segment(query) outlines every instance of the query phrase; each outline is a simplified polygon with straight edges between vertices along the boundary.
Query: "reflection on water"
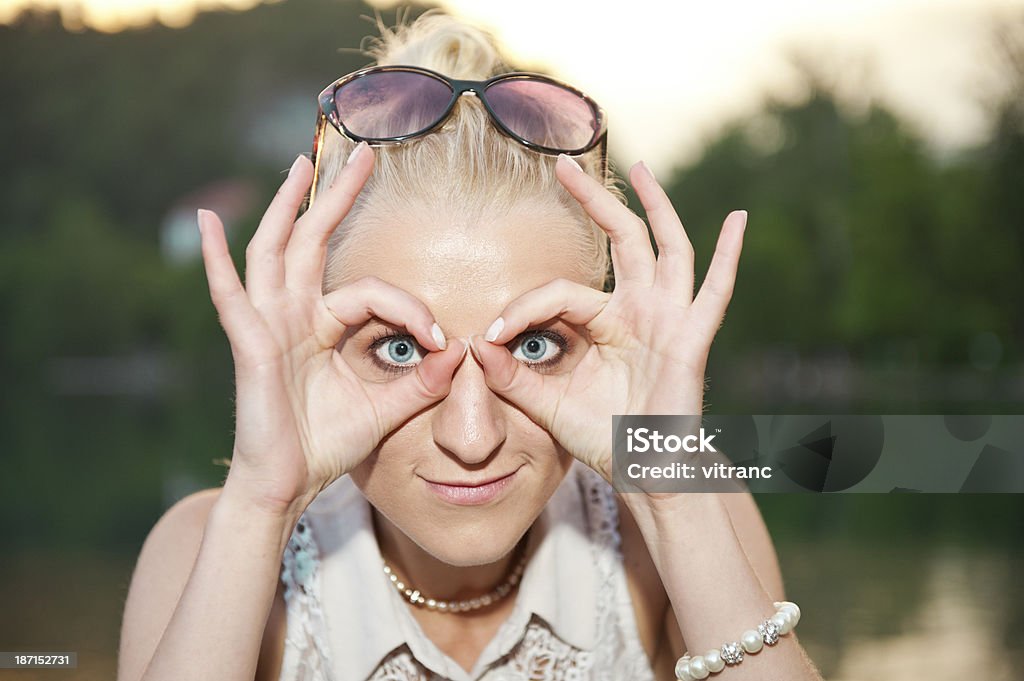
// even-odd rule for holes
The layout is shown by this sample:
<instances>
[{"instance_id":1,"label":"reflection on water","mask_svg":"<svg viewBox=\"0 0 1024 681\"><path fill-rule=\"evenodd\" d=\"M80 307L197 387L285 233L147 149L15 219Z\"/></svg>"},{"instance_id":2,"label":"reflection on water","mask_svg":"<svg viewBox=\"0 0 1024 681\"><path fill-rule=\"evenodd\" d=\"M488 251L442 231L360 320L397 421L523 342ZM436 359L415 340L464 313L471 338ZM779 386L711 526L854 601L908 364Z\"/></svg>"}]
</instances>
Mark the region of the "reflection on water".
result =
<instances>
[{"instance_id":1,"label":"reflection on water","mask_svg":"<svg viewBox=\"0 0 1024 681\"><path fill-rule=\"evenodd\" d=\"M1000 631L998 619L991 608L983 605L979 598L991 603L992 594L974 584L976 579L982 587L990 585L994 565L965 560L961 557L944 555L928 565L923 576L924 589L922 606L910 623L909 630L896 637L874 639L864 634L850 641L836 673L829 677L837 681L872 678L917 679L967 679L983 677L990 680L1020 678L1012 675L1008 657L1001 655L995 640Z\"/></svg>"},{"instance_id":2,"label":"reflection on water","mask_svg":"<svg viewBox=\"0 0 1024 681\"><path fill-rule=\"evenodd\" d=\"M846 544L802 545L779 546L789 596L802 605L804 612L798 634L811 656L829 681L866 681L874 678L889 681L960 681L966 679L1009 681L1024 678L1020 670L1024 657L1020 642L1008 633L1018 628L1022 618L1022 589L1018 575L1024 564L1020 553L949 546L920 545L889 548L854 546Z\"/></svg>"},{"instance_id":3,"label":"reflection on water","mask_svg":"<svg viewBox=\"0 0 1024 681\"><path fill-rule=\"evenodd\" d=\"M1024 568L1024 555L1018 552L931 545L873 548L836 541L820 544L787 541L778 546L787 585L787 596L799 603L804 613L798 633L809 653L829 681L974 681L1014 681L1023 677L1024 647L1017 633L1024 627L1024 588L1018 576ZM109 680L115 677L119 620L135 556L23 552L0 561L0 601L5 605L0 620L0 650L71 650L79 652L79 669L72 671L40 670L0 671L0 678L33 681L44 679Z\"/></svg>"},{"instance_id":4,"label":"reflection on water","mask_svg":"<svg viewBox=\"0 0 1024 681\"><path fill-rule=\"evenodd\" d=\"M34 652L78 652L78 668L73 670L0 670L0 680L23 681L51 680L112 681L116 675L116 658L121 613L135 556L63 552L22 552L14 555L4 555L0 563L0 600L3 604L0 619L0 650Z\"/></svg>"}]
</instances>

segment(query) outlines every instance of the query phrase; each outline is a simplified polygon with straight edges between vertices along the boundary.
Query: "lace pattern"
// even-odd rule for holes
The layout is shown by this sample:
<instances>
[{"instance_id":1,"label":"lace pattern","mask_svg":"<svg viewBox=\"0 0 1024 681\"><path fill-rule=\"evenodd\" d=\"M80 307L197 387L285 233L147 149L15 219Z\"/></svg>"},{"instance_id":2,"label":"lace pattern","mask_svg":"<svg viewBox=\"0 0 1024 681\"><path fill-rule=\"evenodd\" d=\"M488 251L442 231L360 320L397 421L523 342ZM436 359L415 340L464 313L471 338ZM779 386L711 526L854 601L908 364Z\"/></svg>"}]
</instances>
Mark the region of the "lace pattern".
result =
<instances>
[{"instance_id":1,"label":"lace pattern","mask_svg":"<svg viewBox=\"0 0 1024 681\"><path fill-rule=\"evenodd\" d=\"M557 638L546 626L534 619L530 623L524 636L509 655L507 664L499 669L491 676L486 676L487 681L505 681L540 680L581 681L588 678L594 663L594 657L591 652L578 650Z\"/></svg>"},{"instance_id":2,"label":"lace pattern","mask_svg":"<svg viewBox=\"0 0 1024 681\"><path fill-rule=\"evenodd\" d=\"M587 674L592 668L594 657L590 652L579 650L560 640L539 619L535 618L530 621L522 639L509 654L481 677L482 681L583 681L590 678ZM385 659L368 681L440 681L440 677L416 662L407 648L402 648Z\"/></svg>"},{"instance_id":3,"label":"lace pattern","mask_svg":"<svg viewBox=\"0 0 1024 681\"><path fill-rule=\"evenodd\" d=\"M403 647L385 658L377 669L367 681L437 681L440 677L432 673L423 666L417 663L408 649Z\"/></svg>"},{"instance_id":4,"label":"lace pattern","mask_svg":"<svg viewBox=\"0 0 1024 681\"><path fill-rule=\"evenodd\" d=\"M281 579L285 586L284 597L286 602L287 626L281 679L300 681L333 681L329 660L328 648L323 636L326 631L323 614L320 605L319 552L307 517L302 515L288 542L283 556Z\"/></svg>"},{"instance_id":5,"label":"lace pattern","mask_svg":"<svg viewBox=\"0 0 1024 681\"><path fill-rule=\"evenodd\" d=\"M618 529L618 510L612 488L595 472L585 468L579 477L598 577L598 591L596 595L597 641L593 652L578 649L559 639L543 620L535 616L531 618L521 639L505 656L494 663L479 677L480 681L614 681L622 679L653 681L654 677L637 631L621 556L621 544ZM287 637L280 681L333 681L329 649L324 638L326 628L320 604L319 554L308 520L304 514L293 533L284 555L282 575L287 605ZM418 662L404 645L386 657L367 681L443 681L441 677Z\"/></svg>"}]
</instances>

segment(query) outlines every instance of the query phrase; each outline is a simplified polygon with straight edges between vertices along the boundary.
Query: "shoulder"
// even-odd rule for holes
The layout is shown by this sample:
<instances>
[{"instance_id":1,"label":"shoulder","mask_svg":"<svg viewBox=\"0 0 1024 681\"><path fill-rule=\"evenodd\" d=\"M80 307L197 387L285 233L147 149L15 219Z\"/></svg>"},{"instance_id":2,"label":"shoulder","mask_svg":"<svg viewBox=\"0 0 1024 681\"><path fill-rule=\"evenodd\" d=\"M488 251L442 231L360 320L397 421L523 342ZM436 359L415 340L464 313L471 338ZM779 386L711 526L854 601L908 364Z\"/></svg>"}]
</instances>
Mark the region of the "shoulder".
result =
<instances>
[{"instance_id":1,"label":"shoulder","mask_svg":"<svg viewBox=\"0 0 1024 681\"><path fill-rule=\"evenodd\" d=\"M221 488L209 488L188 495L171 506L161 517L150 531L142 547L133 575L131 596L139 596L144 591L148 599L166 600L172 598L176 602L182 587L190 573L201 544L207 519L221 492Z\"/></svg>"},{"instance_id":2,"label":"shoulder","mask_svg":"<svg viewBox=\"0 0 1024 681\"><path fill-rule=\"evenodd\" d=\"M118 680L125 681L140 678L168 623L186 586L201 545L207 520L221 492L221 487L204 489L186 496L168 508L152 528L144 542L135 565L123 613L118 666ZM264 668L278 660L273 643L279 628L282 647L284 627L284 603L279 585L260 655L260 669ZM272 678L258 673L257 679Z\"/></svg>"},{"instance_id":3,"label":"shoulder","mask_svg":"<svg viewBox=\"0 0 1024 681\"><path fill-rule=\"evenodd\" d=\"M194 493L182 499L169 508L152 528L144 542L135 565L123 614L118 667L118 680L125 681L140 678L171 617L190 574L202 540L203 530L209 513L220 493L219 487Z\"/></svg>"}]
</instances>

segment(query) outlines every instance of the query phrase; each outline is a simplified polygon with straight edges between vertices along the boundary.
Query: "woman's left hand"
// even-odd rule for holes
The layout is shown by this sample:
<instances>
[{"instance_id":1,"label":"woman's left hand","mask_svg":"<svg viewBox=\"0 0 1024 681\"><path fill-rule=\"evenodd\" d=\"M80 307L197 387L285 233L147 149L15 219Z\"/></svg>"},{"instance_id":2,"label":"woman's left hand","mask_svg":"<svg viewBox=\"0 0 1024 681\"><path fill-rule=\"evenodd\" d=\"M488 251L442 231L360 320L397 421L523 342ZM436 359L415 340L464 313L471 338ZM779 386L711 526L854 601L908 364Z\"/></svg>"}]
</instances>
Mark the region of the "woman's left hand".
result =
<instances>
[{"instance_id":1,"label":"woman's left hand","mask_svg":"<svg viewBox=\"0 0 1024 681\"><path fill-rule=\"evenodd\" d=\"M611 294L565 279L557 279L525 293L508 303L485 342L475 339L474 353L483 365L488 387L519 407L529 417L549 432L565 449L611 481L612 415L647 414L698 415L702 414L705 368L711 345L732 294L746 221L746 211L732 211L724 222L707 277L694 298L694 252L682 224L667 195L643 162L630 169L630 180L647 213L659 253L655 256L644 221L622 204L595 179L580 171L567 157L558 159L556 172L559 180L610 238L615 287ZM532 326L555 318L586 327L593 344L571 371L560 374L540 374L515 358L505 345Z\"/></svg>"}]
</instances>

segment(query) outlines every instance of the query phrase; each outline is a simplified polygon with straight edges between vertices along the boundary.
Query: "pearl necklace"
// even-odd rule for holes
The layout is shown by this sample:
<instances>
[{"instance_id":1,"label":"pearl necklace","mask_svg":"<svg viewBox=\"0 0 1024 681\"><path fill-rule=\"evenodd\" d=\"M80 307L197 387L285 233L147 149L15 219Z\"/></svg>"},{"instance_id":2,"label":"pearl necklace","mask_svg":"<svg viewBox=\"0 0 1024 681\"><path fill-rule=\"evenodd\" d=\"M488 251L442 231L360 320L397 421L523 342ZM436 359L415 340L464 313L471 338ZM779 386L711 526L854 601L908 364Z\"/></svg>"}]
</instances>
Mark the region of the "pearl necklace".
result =
<instances>
[{"instance_id":1,"label":"pearl necklace","mask_svg":"<svg viewBox=\"0 0 1024 681\"><path fill-rule=\"evenodd\" d=\"M462 600L443 600L425 597L418 589L411 588L401 581L388 564L384 562L383 569L390 581L404 598L414 605L426 608L433 611L454 613L472 611L491 605L506 597L519 582L525 569L526 557L524 553L506 579L494 589L481 597Z\"/></svg>"}]
</instances>

